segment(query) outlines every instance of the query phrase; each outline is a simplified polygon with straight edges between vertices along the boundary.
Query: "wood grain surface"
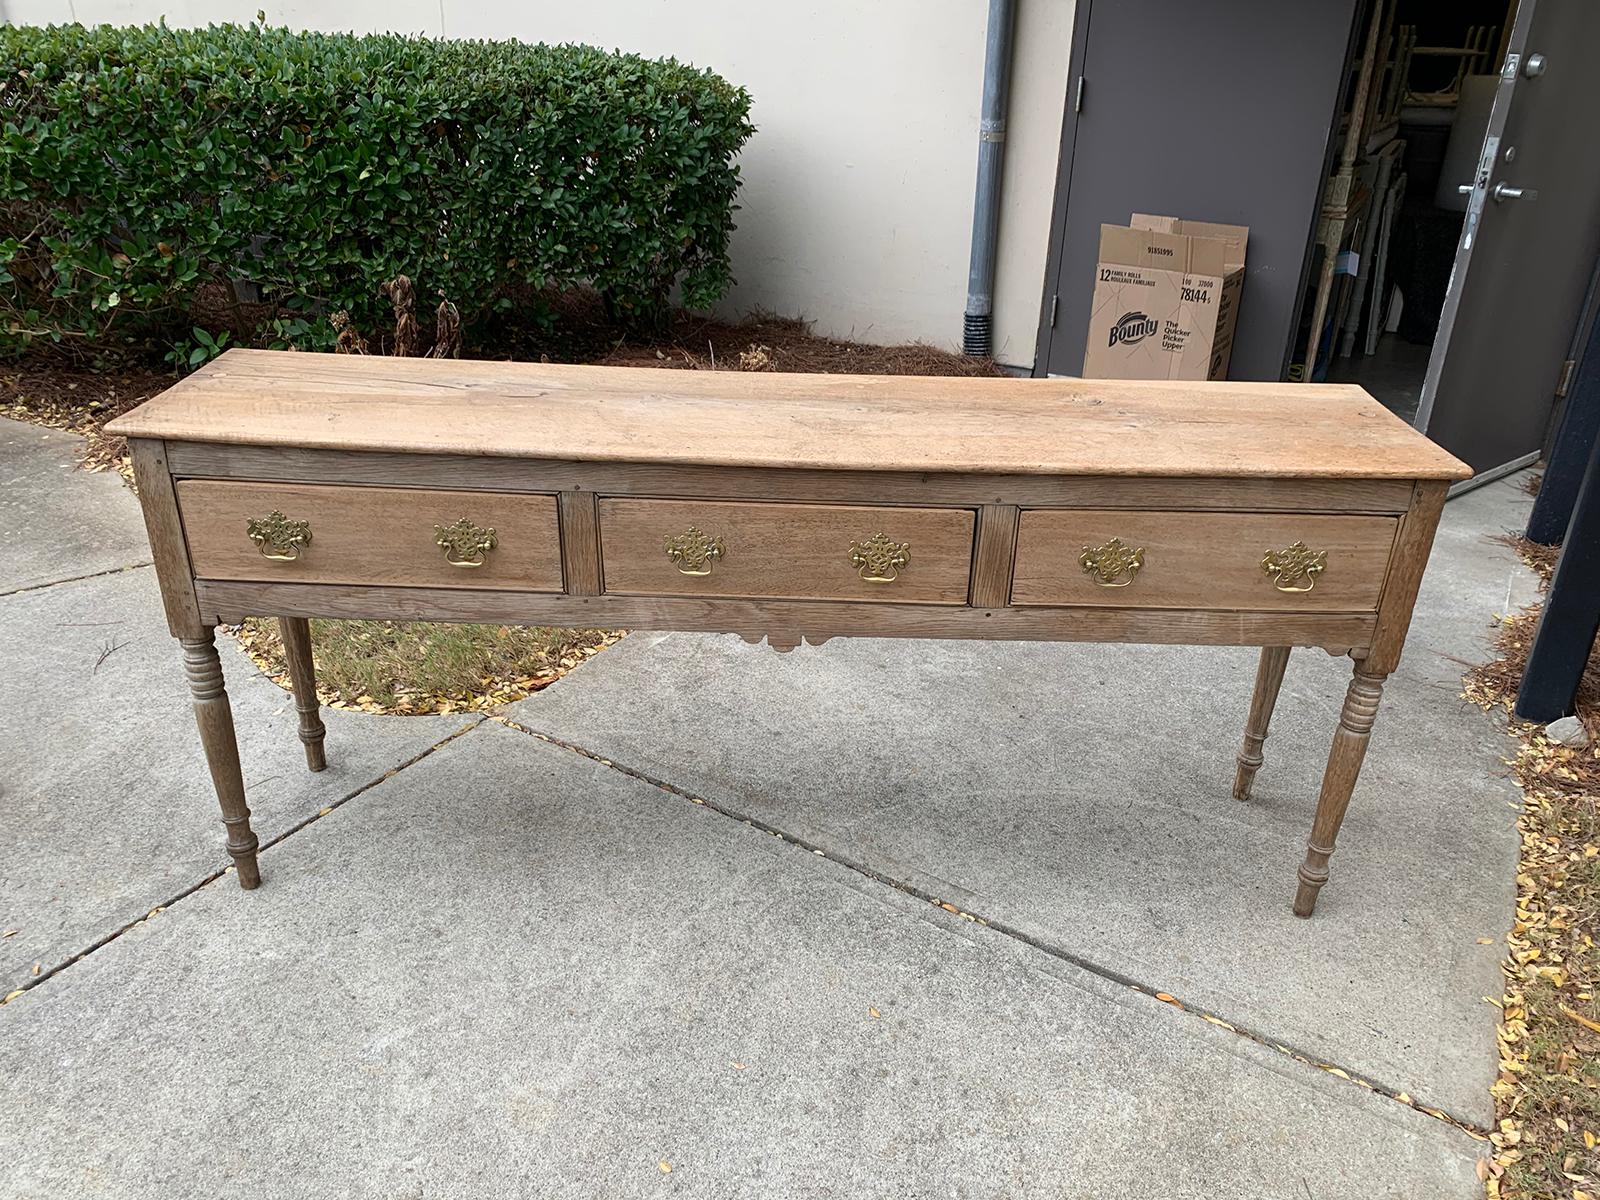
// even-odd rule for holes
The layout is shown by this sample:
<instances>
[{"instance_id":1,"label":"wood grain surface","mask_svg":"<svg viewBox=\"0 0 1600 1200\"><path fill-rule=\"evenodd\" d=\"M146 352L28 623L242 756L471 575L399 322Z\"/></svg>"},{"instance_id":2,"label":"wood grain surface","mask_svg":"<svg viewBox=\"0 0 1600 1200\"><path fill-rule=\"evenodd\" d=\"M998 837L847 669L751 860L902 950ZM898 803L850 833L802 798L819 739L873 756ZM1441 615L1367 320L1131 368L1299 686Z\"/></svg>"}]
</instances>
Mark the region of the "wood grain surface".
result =
<instances>
[{"instance_id":1,"label":"wood grain surface","mask_svg":"<svg viewBox=\"0 0 1600 1200\"><path fill-rule=\"evenodd\" d=\"M599 505L602 565L607 594L846 599L874 603L964 604L968 599L976 513L965 509L873 508L855 506L617 499L602 498ZM865 542L880 532L893 542L909 544L910 561L890 584L866 582L850 557L852 542ZM727 551L706 576L684 575L665 552L665 540L692 527L724 541Z\"/></svg>"},{"instance_id":2,"label":"wood grain surface","mask_svg":"<svg viewBox=\"0 0 1600 1200\"><path fill-rule=\"evenodd\" d=\"M259 484L189 480L177 484L178 500L196 578L380 584L399 587L488 588L558 592L563 586L556 499L550 496L289 484ZM246 522L275 510L311 524L312 540L302 557L290 563L264 558L246 534ZM461 517L497 531L498 545L479 568L452 567L435 541L435 525L449 525Z\"/></svg>"},{"instance_id":3,"label":"wood grain surface","mask_svg":"<svg viewBox=\"0 0 1600 1200\"><path fill-rule=\"evenodd\" d=\"M692 496L709 499L789 499L847 503L975 506L982 504L1217 510L1401 513L1410 505L1414 483L1408 479L1203 478L1016 475L959 473L839 471L496 458L485 456L304 449L288 446L167 442L167 462L176 477L342 483L477 490L551 492L579 491L648 497Z\"/></svg>"},{"instance_id":4,"label":"wood grain surface","mask_svg":"<svg viewBox=\"0 0 1600 1200\"><path fill-rule=\"evenodd\" d=\"M1282 514L1196 513L1102 510L1024 510L1020 520L1012 598L1013 604L1308 611L1374 611L1378 604L1397 527L1395 518ZM1328 555L1327 565L1308 592L1280 592L1260 564L1267 551L1284 549L1297 541ZM1144 551L1142 567L1127 587L1104 587L1095 582L1078 561L1085 547L1099 547L1113 538Z\"/></svg>"},{"instance_id":5,"label":"wood grain surface","mask_svg":"<svg viewBox=\"0 0 1600 1200\"><path fill-rule=\"evenodd\" d=\"M1401 519L1382 599L1379 620L1366 666L1369 672L1385 676L1398 665L1410 624L1420 586L1428 561L1446 497L1446 486L1437 482L1418 482L1413 505Z\"/></svg>"},{"instance_id":6,"label":"wood grain surface","mask_svg":"<svg viewBox=\"0 0 1600 1200\"><path fill-rule=\"evenodd\" d=\"M820 469L1145 476L1459 479L1471 471L1353 385L1050 379L901 377L693 371L309 354L235 349L107 427L114 434L192 441L533 458Z\"/></svg>"},{"instance_id":7,"label":"wood grain surface","mask_svg":"<svg viewBox=\"0 0 1600 1200\"><path fill-rule=\"evenodd\" d=\"M134 475L170 632L176 637L200 638L206 631L195 600L192 570L173 482L165 456L165 445L158 440L136 439L129 442Z\"/></svg>"},{"instance_id":8,"label":"wood grain surface","mask_svg":"<svg viewBox=\"0 0 1600 1200\"><path fill-rule=\"evenodd\" d=\"M563 492L557 497L561 531L562 558L566 592L577 595L599 595L604 590L600 553L597 499L594 494L585 492Z\"/></svg>"},{"instance_id":9,"label":"wood grain surface","mask_svg":"<svg viewBox=\"0 0 1600 1200\"><path fill-rule=\"evenodd\" d=\"M979 509L972 581L969 603L978 608L1006 607L1009 600L1020 510L1012 505L986 505Z\"/></svg>"}]
</instances>

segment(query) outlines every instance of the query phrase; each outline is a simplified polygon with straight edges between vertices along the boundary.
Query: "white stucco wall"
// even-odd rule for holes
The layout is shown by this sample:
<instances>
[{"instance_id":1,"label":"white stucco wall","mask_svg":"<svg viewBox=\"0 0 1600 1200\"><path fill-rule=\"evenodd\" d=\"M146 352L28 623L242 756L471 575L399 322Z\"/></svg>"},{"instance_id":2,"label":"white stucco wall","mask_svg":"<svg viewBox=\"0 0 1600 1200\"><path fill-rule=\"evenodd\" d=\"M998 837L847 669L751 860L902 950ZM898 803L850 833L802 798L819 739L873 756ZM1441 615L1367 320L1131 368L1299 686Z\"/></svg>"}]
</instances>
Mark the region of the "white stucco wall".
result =
<instances>
[{"instance_id":1,"label":"white stucco wall","mask_svg":"<svg viewBox=\"0 0 1600 1200\"><path fill-rule=\"evenodd\" d=\"M270 22L304 28L408 31L440 36L583 42L707 66L750 89L757 132L742 155L743 185L732 254L738 285L722 307L731 315L757 308L813 319L819 332L883 344L916 339L959 347L966 287L987 3L983 0L506 0L0 0L0 12L15 23L134 23L164 17L173 26L249 20L263 7ZM1073 0L1018 0L995 310L997 357L1025 368L1033 362L1068 68Z\"/></svg>"}]
</instances>

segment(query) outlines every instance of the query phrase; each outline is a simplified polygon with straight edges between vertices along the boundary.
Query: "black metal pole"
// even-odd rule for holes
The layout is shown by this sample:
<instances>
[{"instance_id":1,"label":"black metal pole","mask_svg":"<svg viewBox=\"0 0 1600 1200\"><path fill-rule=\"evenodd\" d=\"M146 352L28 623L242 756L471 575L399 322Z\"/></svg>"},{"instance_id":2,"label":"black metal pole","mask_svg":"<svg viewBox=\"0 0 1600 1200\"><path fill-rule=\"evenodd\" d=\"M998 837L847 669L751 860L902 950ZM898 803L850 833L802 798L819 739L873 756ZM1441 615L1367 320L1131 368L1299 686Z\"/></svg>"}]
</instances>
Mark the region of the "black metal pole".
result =
<instances>
[{"instance_id":1,"label":"black metal pole","mask_svg":"<svg viewBox=\"0 0 1600 1200\"><path fill-rule=\"evenodd\" d=\"M1600 628L1600 439L1591 446L1588 464L1567 528L1563 551L1549 588L1542 615L1520 686L1515 711L1522 719L1544 723L1572 713L1577 690Z\"/></svg>"},{"instance_id":2,"label":"black metal pole","mask_svg":"<svg viewBox=\"0 0 1600 1200\"><path fill-rule=\"evenodd\" d=\"M1589 330L1567 389L1567 403L1527 528L1527 538L1544 546L1561 543L1600 430L1600 318L1591 317Z\"/></svg>"}]
</instances>

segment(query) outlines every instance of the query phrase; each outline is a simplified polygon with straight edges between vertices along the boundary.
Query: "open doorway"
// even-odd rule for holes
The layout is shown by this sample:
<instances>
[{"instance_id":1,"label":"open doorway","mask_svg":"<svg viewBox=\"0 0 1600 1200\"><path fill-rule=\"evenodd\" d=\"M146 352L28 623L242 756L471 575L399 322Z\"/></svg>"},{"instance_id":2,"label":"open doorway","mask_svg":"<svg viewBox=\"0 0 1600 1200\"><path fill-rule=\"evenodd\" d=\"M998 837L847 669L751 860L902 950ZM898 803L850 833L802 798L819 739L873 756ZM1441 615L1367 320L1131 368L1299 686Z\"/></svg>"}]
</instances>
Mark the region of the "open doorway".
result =
<instances>
[{"instance_id":1,"label":"open doorway","mask_svg":"<svg viewBox=\"0 0 1600 1200\"><path fill-rule=\"evenodd\" d=\"M1470 197L1459 186L1472 182L1485 138L1508 34L1515 21L1517 0L1375 0L1351 62L1333 169L1325 188L1290 369L1290 379L1357 383L1406 421L1416 421Z\"/></svg>"},{"instance_id":2,"label":"open doorway","mask_svg":"<svg viewBox=\"0 0 1600 1200\"><path fill-rule=\"evenodd\" d=\"M1229 379L1352 380L1473 467L1477 484L1538 458L1583 334L1578 321L1600 253L1600 163L1585 116L1600 109L1600 4L1592 0L1305 0L1289 7L1274 0L1224 0L1203 6L1176 0L1079 0L1052 237L1042 307L1036 374L1081 375L1102 224L1125 225L1136 212L1249 227L1249 242ZM1197 87L1192 81L1194 63L1203 62L1229 86Z\"/></svg>"},{"instance_id":3,"label":"open doorway","mask_svg":"<svg viewBox=\"0 0 1600 1200\"><path fill-rule=\"evenodd\" d=\"M1346 93L1340 147L1319 214L1314 282L1302 301L1299 335L1290 356L1291 377L1354 381L1475 469L1472 487L1538 459L1585 335L1582 314L1600 253L1600 157L1592 154L1590 128L1577 114L1600 111L1600 5L1587 0L1371 0Z\"/></svg>"}]
</instances>

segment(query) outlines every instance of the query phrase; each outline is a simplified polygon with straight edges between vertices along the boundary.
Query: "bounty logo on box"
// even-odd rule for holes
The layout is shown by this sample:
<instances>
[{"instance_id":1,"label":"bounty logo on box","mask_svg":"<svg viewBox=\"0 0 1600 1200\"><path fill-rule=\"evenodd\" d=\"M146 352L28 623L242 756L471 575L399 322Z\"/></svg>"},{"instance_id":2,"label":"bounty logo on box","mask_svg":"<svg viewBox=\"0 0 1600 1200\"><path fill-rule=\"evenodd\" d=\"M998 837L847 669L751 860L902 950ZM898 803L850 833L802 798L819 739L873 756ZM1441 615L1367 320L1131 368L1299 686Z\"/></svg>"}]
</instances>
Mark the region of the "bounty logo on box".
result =
<instances>
[{"instance_id":1,"label":"bounty logo on box","mask_svg":"<svg viewBox=\"0 0 1600 1200\"><path fill-rule=\"evenodd\" d=\"M1082 373L1087 378L1202 380L1227 377L1242 285L1248 230L1241 226L1218 225L1135 213L1127 226L1102 225Z\"/></svg>"},{"instance_id":2,"label":"bounty logo on box","mask_svg":"<svg viewBox=\"0 0 1600 1200\"><path fill-rule=\"evenodd\" d=\"M1108 347L1123 344L1132 345L1157 332L1158 328L1157 322L1145 313L1137 311L1131 311L1123 315L1110 329Z\"/></svg>"}]
</instances>

